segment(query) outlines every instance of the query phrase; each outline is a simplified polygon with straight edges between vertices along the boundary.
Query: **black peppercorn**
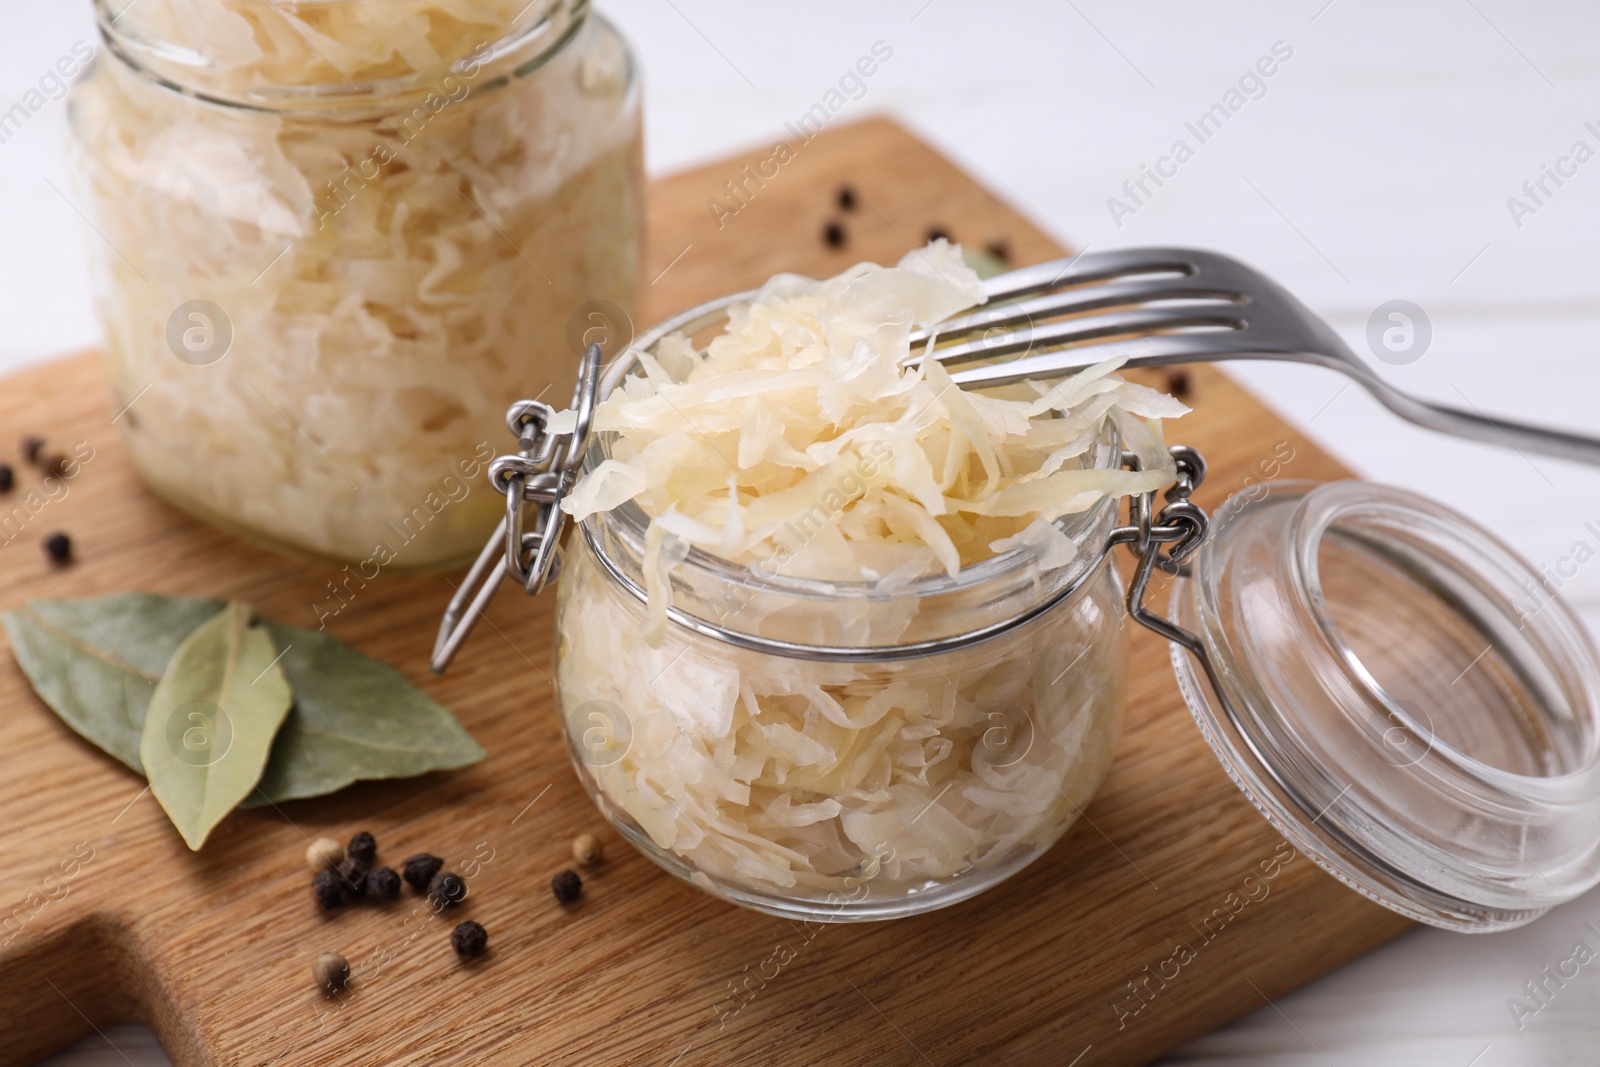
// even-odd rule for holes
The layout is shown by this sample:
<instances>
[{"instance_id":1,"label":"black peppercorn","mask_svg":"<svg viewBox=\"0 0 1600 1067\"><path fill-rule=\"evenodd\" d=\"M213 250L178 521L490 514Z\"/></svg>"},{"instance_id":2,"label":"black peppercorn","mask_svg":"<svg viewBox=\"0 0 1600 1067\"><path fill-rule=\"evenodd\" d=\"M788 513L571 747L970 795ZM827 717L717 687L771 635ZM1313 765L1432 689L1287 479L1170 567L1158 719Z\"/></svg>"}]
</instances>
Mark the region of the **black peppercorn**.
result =
<instances>
[{"instance_id":1,"label":"black peppercorn","mask_svg":"<svg viewBox=\"0 0 1600 1067\"><path fill-rule=\"evenodd\" d=\"M854 211L857 206L857 198L855 190L851 184L845 182L837 191L836 200L838 207L842 210L847 212Z\"/></svg>"},{"instance_id":2,"label":"black peppercorn","mask_svg":"<svg viewBox=\"0 0 1600 1067\"><path fill-rule=\"evenodd\" d=\"M55 532L46 537L42 543L42 547L51 561L58 564L66 564L72 560L72 542L67 534L60 532Z\"/></svg>"},{"instance_id":3,"label":"black peppercorn","mask_svg":"<svg viewBox=\"0 0 1600 1067\"><path fill-rule=\"evenodd\" d=\"M1174 369L1167 372L1165 381L1167 392L1177 399L1185 399L1191 393L1192 385L1191 377L1188 371L1181 369Z\"/></svg>"},{"instance_id":4,"label":"black peppercorn","mask_svg":"<svg viewBox=\"0 0 1600 1067\"><path fill-rule=\"evenodd\" d=\"M1011 249L1007 238L1002 236L993 238L984 245L985 251L1003 264L1009 264L1011 260Z\"/></svg>"},{"instance_id":5,"label":"black peppercorn","mask_svg":"<svg viewBox=\"0 0 1600 1067\"><path fill-rule=\"evenodd\" d=\"M564 869L552 878L551 888L556 900L562 904L569 904L577 900L582 891L582 880L577 873L569 869Z\"/></svg>"},{"instance_id":6,"label":"black peppercorn","mask_svg":"<svg viewBox=\"0 0 1600 1067\"><path fill-rule=\"evenodd\" d=\"M317 904L325 911L333 910L342 903L343 895L338 874L330 869L321 872L314 877L311 884L312 895Z\"/></svg>"},{"instance_id":7,"label":"black peppercorn","mask_svg":"<svg viewBox=\"0 0 1600 1067\"><path fill-rule=\"evenodd\" d=\"M476 921L468 920L457 925L453 930L451 936L451 944L456 953L465 958L480 956L486 950L488 937L485 928Z\"/></svg>"},{"instance_id":8,"label":"black peppercorn","mask_svg":"<svg viewBox=\"0 0 1600 1067\"><path fill-rule=\"evenodd\" d=\"M369 865L376 859L377 847L375 839L371 833L362 830L352 837L346 850L347 855L354 857Z\"/></svg>"},{"instance_id":9,"label":"black peppercorn","mask_svg":"<svg viewBox=\"0 0 1600 1067\"><path fill-rule=\"evenodd\" d=\"M926 240L930 243L937 240L944 240L948 241L952 240L950 232L942 226L934 225L929 227L926 233Z\"/></svg>"},{"instance_id":10,"label":"black peppercorn","mask_svg":"<svg viewBox=\"0 0 1600 1067\"><path fill-rule=\"evenodd\" d=\"M366 884L366 896L381 900L392 900L398 896L401 882L400 877L392 868L380 867L370 872Z\"/></svg>"},{"instance_id":11,"label":"black peppercorn","mask_svg":"<svg viewBox=\"0 0 1600 1067\"><path fill-rule=\"evenodd\" d=\"M41 453L36 463L44 475L60 478L66 476L69 461L65 455L57 452Z\"/></svg>"},{"instance_id":12,"label":"black peppercorn","mask_svg":"<svg viewBox=\"0 0 1600 1067\"><path fill-rule=\"evenodd\" d=\"M33 464L37 462L40 452L46 443L43 437L31 435L22 438L20 444L21 453L26 462Z\"/></svg>"},{"instance_id":13,"label":"black peppercorn","mask_svg":"<svg viewBox=\"0 0 1600 1067\"><path fill-rule=\"evenodd\" d=\"M419 893L426 892L431 881L443 866L443 859L423 852L407 858L402 864L402 874L406 883Z\"/></svg>"},{"instance_id":14,"label":"black peppercorn","mask_svg":"<svg viewBox=\"0 0 1600 1067\"><path fill-rule=\"evenodd\" d=\"M344 892L353 897L359 897L365 893L369 874L368 864L353 856L349 856L337 866L337 875Z\"/></svg>"},{"instance_id":15,"label":"black peppercorn","mask_svg":"<svg viewBox=\"0 0 1600 1067\"><path fill-rule=\"evenodd\" d=\"M846 242L846 233L842 224L835 220L830 220L823 228L823 238L826 245L835 249L843 247Z\"/></svg>"},{"instance_id":16,"label":"black peppercorn","mask_svg":"<svg viewBox=\"0 0 1600 1067\"><path fill-rule=\"evenodd\" d=\"M0 463L0 493L10 492L14 487L15 483L15 474L13 469L9 464Z\"/></svg>"},{"instance_id":17,"label":"black peppercorn","mask_svg":"<svg viewBox=\"0 0 1600 1067\"><path fill-rule=\"evenodd\" d=\"M429 900L437 907L450 907L458 904L467 897L467 887L465 881L455 872L441 872L430 881L427 892Z\"/></svg>"}]
</instances>

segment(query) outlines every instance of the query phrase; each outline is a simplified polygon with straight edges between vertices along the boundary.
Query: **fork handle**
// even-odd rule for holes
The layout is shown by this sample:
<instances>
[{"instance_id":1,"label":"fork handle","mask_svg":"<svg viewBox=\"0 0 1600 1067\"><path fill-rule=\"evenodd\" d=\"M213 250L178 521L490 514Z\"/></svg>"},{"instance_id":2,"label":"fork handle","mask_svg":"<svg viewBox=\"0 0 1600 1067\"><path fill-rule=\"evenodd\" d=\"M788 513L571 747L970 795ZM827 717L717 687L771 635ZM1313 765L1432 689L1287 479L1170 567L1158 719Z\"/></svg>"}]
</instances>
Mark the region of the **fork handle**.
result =
<instances>
[{"instance_id":1,"label":"fork handle","mask_svg":"<svg viewBox=\"0 0 1600 1067\"><path fill-rule=\"evenodd\" d=\"M1580 434L1487 415L1479 409L1470 411L1422 400L1400 391L1377 378L1351 375L1381 403L1396 414L1414 423L1431 429L1510 448L1520 453L1531 452L1600 466L1600 439ZM1337 365L1334 369L1349 370Z\"/></svg>"},{"instance_id":2,"label":"fork handle","mask_svg":"<svg viewBox=\"0 0 1600 1067\"><path fill-rule=\"evenodd\" d=\"M961 387L982 388L1029 380L1047 380L1083 369L1110 356L1125 355L1127 369L1241 360L1305 363L1338 372L1363 387L1394 414L1426 428L1527 453L1536 453L1600 466L1600 439L1562 430L1552 429L1423 400L1392 386L1372 372L1328 328L1317 322L1327 352L1292 347L1281 337L1262 331L1253 339L1219 334L1173 335L1107 342L1090 346L1029 352L1020 358L956 369L950 377Z\"/></svg>"}]
</instances>

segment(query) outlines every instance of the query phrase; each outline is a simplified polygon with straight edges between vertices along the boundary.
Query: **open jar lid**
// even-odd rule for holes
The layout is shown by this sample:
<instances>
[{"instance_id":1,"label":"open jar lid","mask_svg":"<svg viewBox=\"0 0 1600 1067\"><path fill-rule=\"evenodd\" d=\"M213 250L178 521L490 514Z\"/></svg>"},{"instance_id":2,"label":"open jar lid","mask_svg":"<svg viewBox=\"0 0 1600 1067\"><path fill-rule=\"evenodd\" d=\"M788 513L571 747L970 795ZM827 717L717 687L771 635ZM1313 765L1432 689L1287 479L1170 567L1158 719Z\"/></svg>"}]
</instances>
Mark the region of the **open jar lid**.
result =
<instances>
[{"instance_id":1,"label":"open jar lid","mask_svg":"<svg viewBox=\"0 0 1600 1067\"><path fill-rule=\"evenodd\" d=\"M1353 481L1322 484L1278 482L1225 503L1186 580L1174 582L1172 620L1196 638L1195 656L1173 644L1173 662L1183 694L1212 749L1239 788L1289 841L1336 877L1390 909L1435 926L1482 932L1520 925L1600 882L1600 662L1583 625L1538 572L1492 535L1456 512L1397 489Z\"/></svg>"}]
</instances>

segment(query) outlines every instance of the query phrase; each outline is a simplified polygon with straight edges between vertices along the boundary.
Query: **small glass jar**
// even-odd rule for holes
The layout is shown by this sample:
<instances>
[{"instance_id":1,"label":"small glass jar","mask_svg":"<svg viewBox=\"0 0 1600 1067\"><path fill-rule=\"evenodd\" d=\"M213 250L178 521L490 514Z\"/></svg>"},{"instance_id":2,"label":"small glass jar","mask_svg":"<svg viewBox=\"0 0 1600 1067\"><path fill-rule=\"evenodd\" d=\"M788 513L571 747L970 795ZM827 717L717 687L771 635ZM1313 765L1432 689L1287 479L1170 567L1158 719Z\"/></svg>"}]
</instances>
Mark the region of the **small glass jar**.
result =
<instances>
[{"instance_id":1,"label":"small glass jar","mask_svg":"<svg viewBox=\"0 0 1600 1067\"><path fill-rule=\"evenodd\" d=\"M1015 874L1055 843L1079 815L1105 777L1123 714L1126 650L1120 582L1104 544L1118 514L1114 499L1058 524L1081 550L1071 562L1045 572L1029 549L1013 550L948 576L939 573L888 592L869 585L787 578L768 567L733 565L695 549L670 570L672 614L659 645L646 641L645 514L632 503L585 520L572 538L559 581L557 687L575 767L594 801L624 836L667 870L716 895L772 914L837 921L891 918L930 910L965 899ZM1096 466L1115 466L1121 454L1109 435L1097 445ZM606 440L589 448L586 470L608 457Z\"/></svg>"},{"instance_id":2,"label":"small glass jar","mask_svg":"<svg viewBox=\"0 0 1600 1067\"><path fill-rule=\"evenodd\" d=\"M95 231L97 295L114 409L137 471L160 496L221 526L292 554L358 564L365 578L382 569L433 569L469 558L502 508L480 480L502 412L514 398L570 388L583 333L599 320L625 333L636 280L642 187L638 90L633 60L618 33L581 0L484 0L469 7L439 0L322 0L304 5L255 0L96 2L106 54L74 89L70 109L77 186Z\"/></svg>"}]
</instances>

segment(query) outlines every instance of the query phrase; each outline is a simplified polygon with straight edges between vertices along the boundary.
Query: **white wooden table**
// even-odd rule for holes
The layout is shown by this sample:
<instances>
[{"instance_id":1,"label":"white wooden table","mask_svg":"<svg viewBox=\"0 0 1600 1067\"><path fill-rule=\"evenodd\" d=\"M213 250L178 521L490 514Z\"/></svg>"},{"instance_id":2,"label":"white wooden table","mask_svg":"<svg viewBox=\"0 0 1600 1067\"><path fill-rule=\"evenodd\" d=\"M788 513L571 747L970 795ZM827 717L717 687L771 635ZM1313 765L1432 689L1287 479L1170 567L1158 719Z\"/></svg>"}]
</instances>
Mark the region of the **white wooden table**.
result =
<instances>
[{"instance_id":1,"label":"white wooden table","mask_svg":"<svg viewBox=\"0 0 1600 1067\"><path fill-rule=\"evenodd\" d=\"M1496 0L1311 0L1113 3L1109 0L879 0L746 5L726 0L601 0L643 57L651 171L668 171L767 138L812 105L875 40L894 52L845 115L887 111L908 122L1076 247L1159 243L1209 246L1243 257L1283 281L1365 353L1368 317L1387 300L1408 299L1424 309L1434 336L1421 359L1384 369L1396 383L1447 402L1576 427L1600 427L1600 159L1561 164L1579 139L1600 154L1600 8L1574 0L1536 4ZM1518 1029L1508 1002L1582 939L1599 950L1600 892L1519 931L1480 939L1421 930L1176 1053L1171 1062L1444 1066L1600 1063L1600 963L1585 967ZM1496 530L1537 564L1568 572L1576 545L1600 551L1600 472L1433 436L1402 424L1334 375L1299 367L1242 367L1236 373L1361 473L1435 496ZM52 101L0 146L0 370L95 342L78 221L63 197L62 106ZM45 4L9 1L0 46L0 111L19 98L75 40L94 40L87 0ZM53 1066L167 1062L146 1032L120 1026L49 1061ZM1244 83L1238 108L1203 141L1188 129L1278 45L1272 77ZM1600 633L1600 563L1562 577L1564 593ZM1575 172L1534 201L1522 186L1558 164ZM1137 186L1146 165L1170 176ZM1182 138L1193 156L1163 161Z\"/></svg>"}]
</instances>

